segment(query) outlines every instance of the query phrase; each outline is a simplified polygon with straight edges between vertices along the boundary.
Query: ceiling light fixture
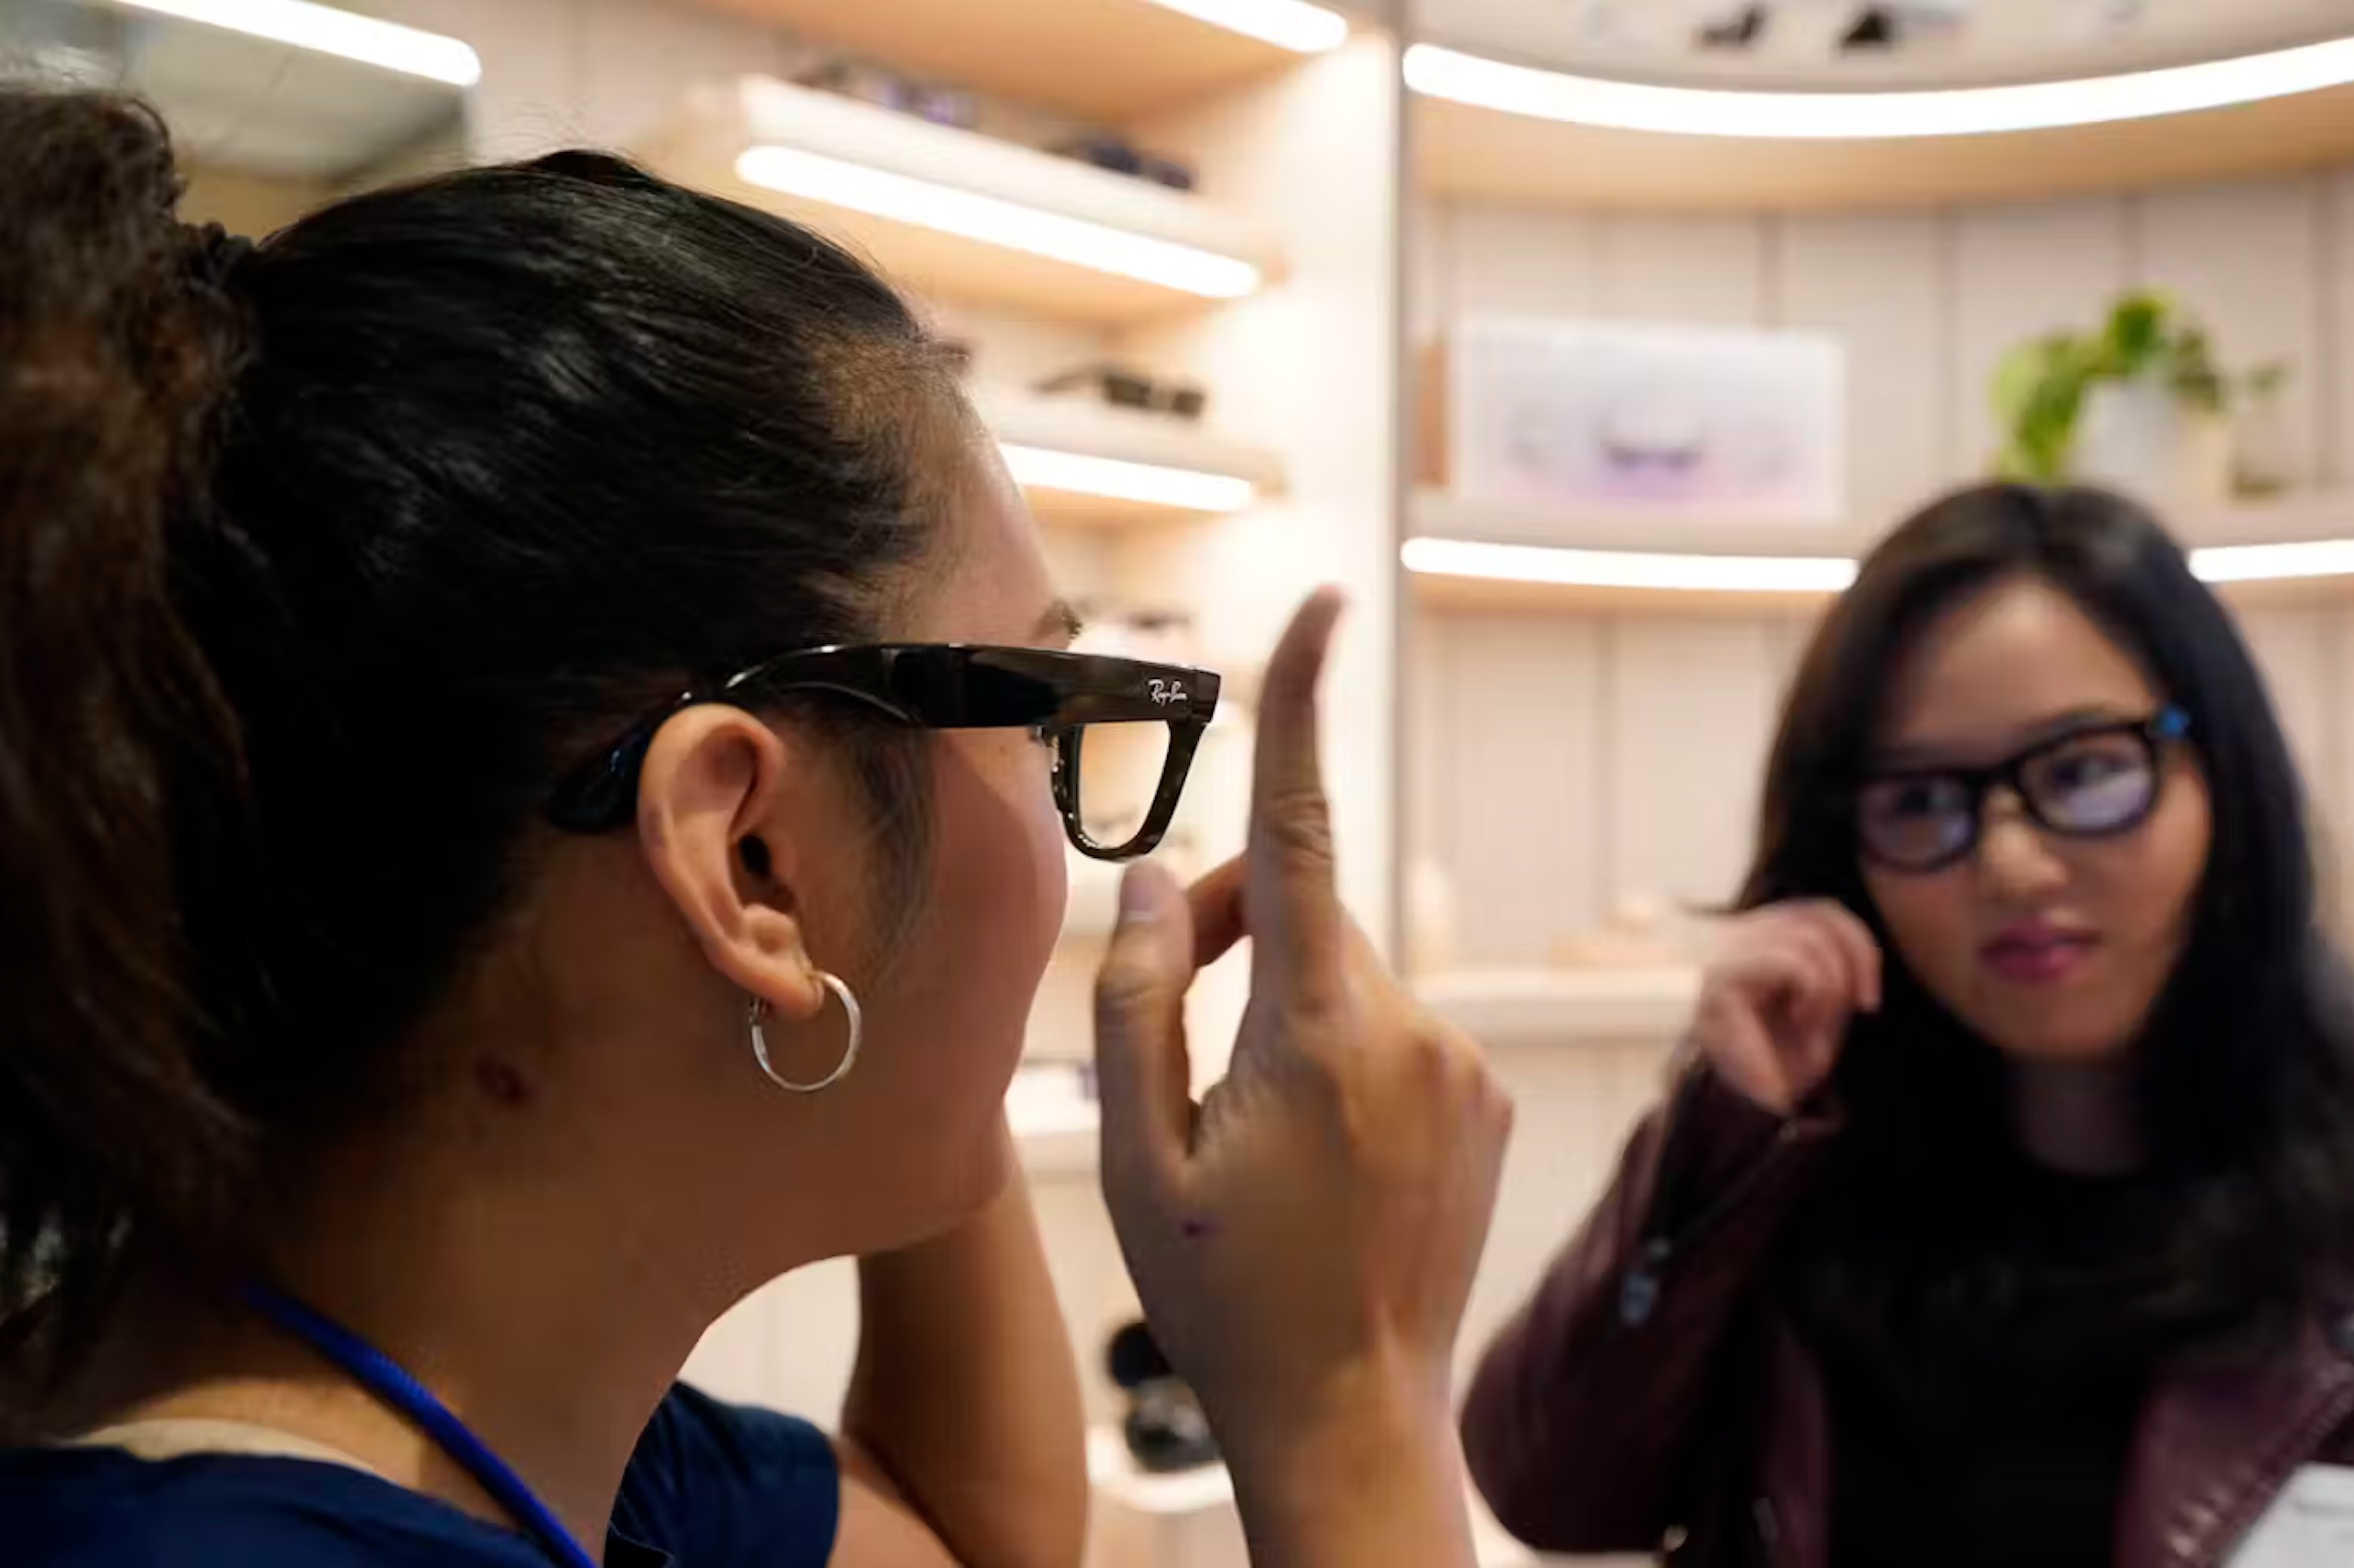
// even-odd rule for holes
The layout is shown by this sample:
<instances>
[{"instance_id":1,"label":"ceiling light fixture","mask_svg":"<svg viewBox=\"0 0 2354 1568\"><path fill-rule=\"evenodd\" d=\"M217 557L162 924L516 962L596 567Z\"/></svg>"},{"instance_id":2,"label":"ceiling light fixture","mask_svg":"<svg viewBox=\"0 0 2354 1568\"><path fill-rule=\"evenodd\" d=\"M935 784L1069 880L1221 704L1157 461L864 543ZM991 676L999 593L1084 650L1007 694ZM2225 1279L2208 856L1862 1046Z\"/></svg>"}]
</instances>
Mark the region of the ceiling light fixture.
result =
<instances>
[{"instance_id":1,"label":"ceiling light fixture","mask_svg":"<svg viewBox=\"0 0 2354 1568\"><path fill-rule=\"evenodd\" d=\"M1748 592L1796 594L1840 592L1855 579L1855 561L1833 557L1786 557L1643 553L1507 545L1417 537L1404 542L1400 557L1407 570L1418 574L1562 586L1683 591Z\"/></svg>"},{"instance_id":2,"label":"ceiling light fixture","mask_svg":"<svg viewBox=\"0 0 2354 1568\"><path fill-rule=\"evenodd\" d=\"M2129 74L2008 86L1891 92L1767 92L1656 86L1532 68L1420 43L1406 50L1405 80L1418 93L1512 114L1613 129L1704 136L1771 139L1891 139L2021 132L2182 114L2354 84L2354 37L2261 54Z\"/></svg>"},{"instance_id":3,"label":"ceiling light fixture","mask_svg":"<svg viewBox=\"0 0 2354 1568\"><path fill-rule=\"evenodd\" d=\"M117 6L207 25L463 88L476 86L482 74L478 55L461 40L300 0L112 0Z\"/></svg>"},{"instance_id":4,"label":"ceiling light fixture","mask_svg":"<svg viewBox=\"0 0 2354 1568\"><path fill-rule=\"evenodd\" d=\"M851 162L780 146L757 146L742 152L735 165L738 178L784 194L935 230L1211 298L1238 298L1256 291L1262 279L1258 267L1237 258Z\"/></svg>"},{"instance_id":5,"label":"ceiling light fixture","mask_svg":"<svg viewBox=\"0 0 2354 1568\"><path fill-rule=\"evenodd\" d=\"M1011 476L1022 487L1093 496L1195 512L1225 513L1246 509L1257 498L1253 482L1239 477L1014 444L1003 444L1000 448Z\"/></svg>"},{"instance_id":6,"label":"ceiling light fixture","mask_svg":"<svg viewBox=\"0 0 2354 1568\"><path fill-rule=\"evenodd\" d=\"M1297 53L1320 53L1339 47L1349 35L1349 23L1346 16L1302 0L1154 0L1163 7Z\"/></svg>"}]
</instances>

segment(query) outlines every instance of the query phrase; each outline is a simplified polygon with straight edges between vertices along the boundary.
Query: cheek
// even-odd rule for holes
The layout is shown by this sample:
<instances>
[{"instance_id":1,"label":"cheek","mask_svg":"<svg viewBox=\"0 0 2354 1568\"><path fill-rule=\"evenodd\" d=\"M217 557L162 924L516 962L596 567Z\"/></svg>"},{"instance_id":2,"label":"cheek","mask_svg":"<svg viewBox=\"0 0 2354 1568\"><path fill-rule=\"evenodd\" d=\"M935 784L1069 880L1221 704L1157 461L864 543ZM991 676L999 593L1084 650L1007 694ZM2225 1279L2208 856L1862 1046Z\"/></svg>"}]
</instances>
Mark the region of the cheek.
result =
<instances>
[{"instance_id":1,"label":"cheek","mask_svg":"<svg viewBox=\"0 0 2354 1568\"><path fill-rule=\"evenodd\" d=\"M2124 845L2103 879L2111 908L2103 912L2115 927L2132 932L2146 944L2172 949L2182 940L2208 864L2212 841L2211 803L2203 780L2192 774L2172 785L2137 840Z\"/></svg>"},{"instance_id":2,"label":"cheek","mask_svg":"<svg viewBox=\"0 0 2354 1568\"><path fill-rule=\"evenodd\" d=\"M932 903L944 953L971 1000L1024 1017L1060 932L1067 896L1067 872L1060 818L1050 793L1050 753L1017 732L978 730L944 737L936 800Z\"/></svg>"},{"instance_id":3,"label":"cheek","mask_svg":"<svg viewBox=\"0 0 2354 1568\"><path fill-rule=\"evenodd\" d=\"M1880 915L1898 955L1913 972L1941 994L1951 997L1953 988L1975 960L1978 939L1974 933L1974 900L1965 871L1947 871L1925 875L1903 876L1866 872L1866 890Z\"/></svg>"}]
</instances>

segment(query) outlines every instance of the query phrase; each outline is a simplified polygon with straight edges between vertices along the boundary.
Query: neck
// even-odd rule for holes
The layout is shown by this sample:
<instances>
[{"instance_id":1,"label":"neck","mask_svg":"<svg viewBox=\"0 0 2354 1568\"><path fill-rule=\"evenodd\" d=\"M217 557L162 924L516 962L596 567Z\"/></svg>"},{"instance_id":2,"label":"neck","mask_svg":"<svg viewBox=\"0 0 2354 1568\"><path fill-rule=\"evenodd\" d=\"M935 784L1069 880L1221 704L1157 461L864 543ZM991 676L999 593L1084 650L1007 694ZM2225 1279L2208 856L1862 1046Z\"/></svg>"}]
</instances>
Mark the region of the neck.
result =
<instances>
[{"instance_id":1,"label":"neck","mask_svg":"<svg viewBox=\"0 0 2354 1568\"><path fill-rule=\"evenodd\" d=\"M2094 1062L2013 1062L2010 1071L2010 1101L2014 1136L2030 1157L2048 1168L2074 1175L2100 1176L2127 1174L2143 1164L2144 1150L2133 1066L2129 1058Z\"/></svg>"},{"instance_id":2,"label":"neck","mask_svg":"<svg viewBox=\"0 0 2354 1568\"><path fill-rule=\"evenodd\" d=\"M272 1262L275 1284L382 1352L421 1381L521 1478L594 1558L601 1558L611 1509L636 1441L703 1331L728 1301L684 1283L658 1223L576 1166L538 1176L442 1170L380 1147L341 1159L312 1192ZM255 1421L339 1449L388 1479L496 1523L518 1523L424 1435L302 1344L247 1311L224 1307L167 1394L141 1402L131 1416L191 1415Z\"/></svg>"}]
</instances>

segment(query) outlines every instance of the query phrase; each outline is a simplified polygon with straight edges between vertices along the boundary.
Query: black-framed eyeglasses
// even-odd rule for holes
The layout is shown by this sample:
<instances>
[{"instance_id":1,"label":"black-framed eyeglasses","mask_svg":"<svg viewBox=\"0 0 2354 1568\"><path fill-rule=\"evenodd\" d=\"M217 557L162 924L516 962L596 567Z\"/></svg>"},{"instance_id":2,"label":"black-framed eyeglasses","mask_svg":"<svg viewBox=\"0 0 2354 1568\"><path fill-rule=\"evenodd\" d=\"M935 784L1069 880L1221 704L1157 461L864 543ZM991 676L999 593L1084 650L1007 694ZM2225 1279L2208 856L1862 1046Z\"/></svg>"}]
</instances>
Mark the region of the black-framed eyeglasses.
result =
<instances>
[{"instance_id":1,"label":"black-framed eyeglasses","mask_svg":"<svg viewBox=\"0 0 2354 1568\"><path fill-rule=\"evenodd\" d=\"M711 689L688 692L569 775L549 798L546 815L556 827L575 832L604 832L634 822L639 774L656 731L675 713L703 702L757 702L795 696L843 698L897 724L926 729L1026 728L1054 747L1053 792L1072 845L1091 858L1120 861L1150 853L1168 831L1202 734L1216 713L1221 677L1205 670L1114 657L1018 647L953 644L830 646L790 653L743 671ZM1139 816L1133 808L1139 797L1149 801Z\"/></svg>"},{"instance_id":2,"label":"black-framed eyeglasses","mask_svg":"<svg viewBox=\"0 0 2354 1568\"><path fill-rule=\"evenodd\" d=\"M1981 837L1986 798L1998 784L2010 788L2030 820L2049 832L2072 838L2096 838L2128 832L2148 819L2160 795L2162 751L2190 734L2189 715L2171 706L2148 719L2087 726L2053 737L1995 763L1975 768L1898 769L1869 775L1855 792L1854 811L1859 847L1868 858L1892 870L1920 873L1942 870L1971 854Z\"/></svg>"}]
</instances>

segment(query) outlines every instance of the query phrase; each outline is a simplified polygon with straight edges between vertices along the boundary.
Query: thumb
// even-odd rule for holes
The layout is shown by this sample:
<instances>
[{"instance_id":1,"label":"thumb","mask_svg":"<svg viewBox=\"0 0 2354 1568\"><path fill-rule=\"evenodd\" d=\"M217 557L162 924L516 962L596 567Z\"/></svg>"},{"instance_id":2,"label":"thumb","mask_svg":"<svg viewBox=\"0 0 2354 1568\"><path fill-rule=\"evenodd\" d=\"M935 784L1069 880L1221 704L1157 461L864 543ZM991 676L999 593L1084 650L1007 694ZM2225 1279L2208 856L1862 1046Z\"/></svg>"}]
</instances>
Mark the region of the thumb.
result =
<instances>
[{"instance_id":1,"label":"thumb","mask_svg":"<svg viewBox=\"0 0 2354 1568\"><path fill-rule=\"evenodd\" d=\"M1184 1031L1184 998L1194 972L1192 913L1183 893L1165 870L1141 861L1128 869L1121 885L1118 922L1098 977L1095 995L1098 1082L1101 1107L1101 1162L1108 1195L1121 1184L1142 1180L1162 1191L1173 1185L1187 1158L1191 1126L1190 1067Z\"/></svg>"}]
</instances>

